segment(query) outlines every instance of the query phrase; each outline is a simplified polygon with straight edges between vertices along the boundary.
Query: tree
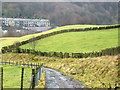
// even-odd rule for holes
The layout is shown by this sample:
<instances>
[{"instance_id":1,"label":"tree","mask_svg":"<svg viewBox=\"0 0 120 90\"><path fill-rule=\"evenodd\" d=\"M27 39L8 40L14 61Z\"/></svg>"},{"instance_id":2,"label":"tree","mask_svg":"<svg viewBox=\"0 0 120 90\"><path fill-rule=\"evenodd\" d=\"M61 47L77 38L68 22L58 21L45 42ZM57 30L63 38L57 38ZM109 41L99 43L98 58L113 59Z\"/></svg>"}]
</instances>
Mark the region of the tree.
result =
<instances>
[{"instance_id":1,"label":"tree","mask_svg":"<svg viewBox=\"0 0 120 90\"><path fill-rule=\"evenodd\" d=\"M30 56L30 60L34 60L34 58L36 55L35 54L37 42L35 41L35 37L36 36L32 35L32 39L30 40L33 41L29 43L32 50L31 54L34 54Z\"/></svg>"}]
</instances>

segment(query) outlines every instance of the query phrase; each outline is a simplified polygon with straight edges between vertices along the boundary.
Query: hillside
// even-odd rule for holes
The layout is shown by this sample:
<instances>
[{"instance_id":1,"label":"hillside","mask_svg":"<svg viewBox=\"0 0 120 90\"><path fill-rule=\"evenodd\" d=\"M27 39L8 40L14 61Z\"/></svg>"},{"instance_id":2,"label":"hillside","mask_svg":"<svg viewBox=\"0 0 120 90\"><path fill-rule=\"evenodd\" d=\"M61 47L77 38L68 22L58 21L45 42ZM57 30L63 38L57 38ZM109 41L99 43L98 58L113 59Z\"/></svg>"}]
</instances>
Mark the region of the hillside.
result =
<instances>
[{"instance_id":1,"label":"hillside","mask_svg":"<svg viewBox=\"0 0 120 90\"><path fill-rule=\"evenodd\" d=\"M28 48L38 50L44 52L48 52L52 51L57 52L62 52L79 53L88 52L99 51L103 49L109 48L113 47L118 46L118 29L113 29L109 30L95 31L79 32L72 32L60 34L52 36L42 39L36 41L31 43L26 44L20 47L24 49L30 49Z\"/></svg>"},{"instance_id":2,"label":"hillside","mask_svg":"<svg viewBox=\"0 0 120 90\"><path fill-rule=\"evenodd\" d=\"M31 38L36 37L41 35L46 34L57 31L69 29L79 29L84 28L95 27L108 26L106 25L67 25L69 26L64 26L52 29L48 31L43 32L35 34L32 34L20 37L8 37L2 38L1 36L0 41L1 41L0 44L0 49L5 46L15 44L13 43L25 41Z\"/></svg>"},{"instance_id":3,"label":"hillside","mask_svg":"<svg viewBox=\"0 0 120 90\"><path fill-rule=\"evenodd\" d=\"M50 19L50 20L53 25L57 25L59 26L63 25L76 24L117 24L118 22L117 15L118 17L118 3L108 2L98 2L100 3L94 2L92 3L88 2L66 2L68 3L62 2L43 2L31 3L23 2L25 3L11 2L4 2L6 3L3 3L2 11L3 9L2 16L5 17L17 17L34 18L45 18Z\"/></svg>"}]
</instances>

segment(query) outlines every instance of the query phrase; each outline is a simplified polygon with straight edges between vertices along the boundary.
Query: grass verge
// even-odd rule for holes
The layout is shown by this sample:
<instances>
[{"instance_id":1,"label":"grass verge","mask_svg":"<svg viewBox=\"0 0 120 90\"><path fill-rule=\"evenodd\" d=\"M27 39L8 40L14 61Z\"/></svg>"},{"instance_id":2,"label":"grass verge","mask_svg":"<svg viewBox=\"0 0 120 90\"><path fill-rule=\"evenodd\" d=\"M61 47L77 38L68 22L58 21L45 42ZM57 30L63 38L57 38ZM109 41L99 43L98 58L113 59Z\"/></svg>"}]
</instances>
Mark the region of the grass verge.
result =
<instances>
[{"instance_id":1,"label":"grass verge","mask_svg":"<svg viewBox=\"0 0 120 90\"><path fill-rule=\"evenodd\" d=\"M38 86L34 87L37 88L41 88L41 89L45 88L45 82L46 84L45 79L45 71L43 71L41 75L41 78L40 78Z\"/></svg>"},{"instance_id":2,"label":"grass verge","mask_svg":"<svg viewBox=\"0 0 120 90\"><path fill-rule=\"evenodd\" d=\"M62 59L53 57L45 57L35 56L32 61L30 60L30 62L37 63L43 63L44 66L47 67L55 69L59 71L63 74L74 78L75 79L79 80L81 82L86 86L92 88L114 88L118 82L119 84L120 82L120 77L118 77L118 69L119 64L118 63L119 59L118 56L106 56L91 58L84 58L80 59L72 58L66 58ZM16 55L18 59L15 61L19 61L22 60L28 62L29 62L29 60L26 58L30 56L29 54L9 54L5 55L4 53L3 58L5 57L7 60L7 56L13 55L10 57L14 59L12 60L16 60L14 58ZM25 59L22 59L23 58Z\"/></svg>"}]
</instances>

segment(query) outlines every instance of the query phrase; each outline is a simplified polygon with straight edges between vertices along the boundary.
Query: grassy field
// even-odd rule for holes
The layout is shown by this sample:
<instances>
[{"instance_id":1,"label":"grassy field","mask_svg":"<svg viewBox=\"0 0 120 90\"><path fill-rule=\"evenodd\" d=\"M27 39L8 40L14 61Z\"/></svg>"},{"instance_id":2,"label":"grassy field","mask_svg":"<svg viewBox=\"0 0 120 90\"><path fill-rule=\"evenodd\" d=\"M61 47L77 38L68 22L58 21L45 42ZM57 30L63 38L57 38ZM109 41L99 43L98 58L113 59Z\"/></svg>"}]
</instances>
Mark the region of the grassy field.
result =
<instances>
[{"instance_id":1,"label":"grassy field","mask_svg":"<svg viewBox=\"0 0 120 90\"><path fill-rule=\"evenodd\" d=\"M45 34L50 33L56 31L58 31L68 29L78 29L82 28L95 27L108 26L106 25L66 25L68 26L64 26L52 29L51 30L40 33L28 35L20 37L12 37L0 38L0 49L5 46L14 44L15 42L19 42L27 40L31 38Z\"/></svg>"},{"instance_id":2,"label":"grassy field","mask_svg":"<svg viewBox=\"0 0 120 90\"><path fill-rule=\"evenodd\" d=\"M78 80L84 84L85 86L95 88L110 88L110 87L114 88L116 83L120 82L120 78L116 75L118 75L118 66L117 68L118 60L118 56L106 56L91 58L84 58L80 59L72 58L67 58L63 59L51 57L46 57L34 56L33 60L31 61L29 56L32 56L32 54L17 54L7 53L2 55L4 60L6 61L7 59L11 58L11 61L22 61L27 63L28 62L39 63L43 64L43 66L55 69L59 71L63 74L69 76L70 76ZM42 85L44 84L44 79L42 80L43 84Z\"/></svg>"},{"instance_id":3,"label":"grassy field","mask_svg":"<svg viewBox=\"0 0 120 90\"><path fill-rule=\"evenodd\" d=\"M0 49L4 46L10 45L18 41L19 39L19 37L8 37L4 38L0 38Z\"/></svg>"},{"instance_id":4,"label":"grassy field","mask_svg":"<svg viewBox=\"0 0 120 90\"><path fill-rule=\"evenodd\" d=\"M3 67L3 88L20 88L21 86L21 75L22 67L24 66L20 66L8 65L2 65ZM32 72L31 68L23 67L25 68L24 77L24 82L23 87L25 88L29 88L30 87L31 75L32 77L31 73L32 75L31 71Z\"/></svg>"},{"instance_id":5,"label":"grassy field","mask_svg":"<svg viewBox=\"0 0 120 90\"><path fill-rule=\"evenodd\" d=\"M32 45L35 45L35 49L38 50L45 52L53 51L58 52L69 52L74 53L72 52L76 53L85 52L100 51L100 50L113 47L118 46L118 29L113 29L109 30L95 31L79 32L72 32L60 34L49 37L36 41L33 43L29 43L25 45L21 46L21 48L26 49L34 49L34 46Z\"/></svg>"}]
</instances>

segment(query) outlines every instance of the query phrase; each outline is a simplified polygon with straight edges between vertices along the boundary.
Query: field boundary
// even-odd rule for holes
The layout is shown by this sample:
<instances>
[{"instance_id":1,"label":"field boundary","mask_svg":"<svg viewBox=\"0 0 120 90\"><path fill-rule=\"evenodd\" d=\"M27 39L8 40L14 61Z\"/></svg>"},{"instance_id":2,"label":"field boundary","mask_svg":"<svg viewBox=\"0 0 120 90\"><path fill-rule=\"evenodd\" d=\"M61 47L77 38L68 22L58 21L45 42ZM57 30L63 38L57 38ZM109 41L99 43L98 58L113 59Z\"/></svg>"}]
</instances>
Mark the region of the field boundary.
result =
<instances>
[{"instance_id":1,"label":"field boundary","mask_svg":"<svg viewBox=\"0 0 120 90\"><path fill-rule=\"evenodd\" d=\"M96 57L110 55L116 55L120 54L120 46L116 47L110 48L107 48L97 52L96 50L96 52L82 53L75 53L61 52L46 52L36 51L33 49L24 49L18 48L11 50L13 49L2 49L2 53L6 53L10 52L15 53L28 53L29 55L29 53L41 56L52 57L67 58L83 58L92 57Z\"/></svg>"},{"instance_id":2,"label":"field boundary","mask_svg":"<svg viewBox=\"0 0 120 90\"><path fill-rule=\"evenodd\" d=\"M29 63L29 64L24 62L20 62L12 61L8 60L10 61L4 61L0 62L1 65L13 65L24 66L31 67L35 68L40 67L43 65L39 63Z\"/></svg>"}]
</instances>

